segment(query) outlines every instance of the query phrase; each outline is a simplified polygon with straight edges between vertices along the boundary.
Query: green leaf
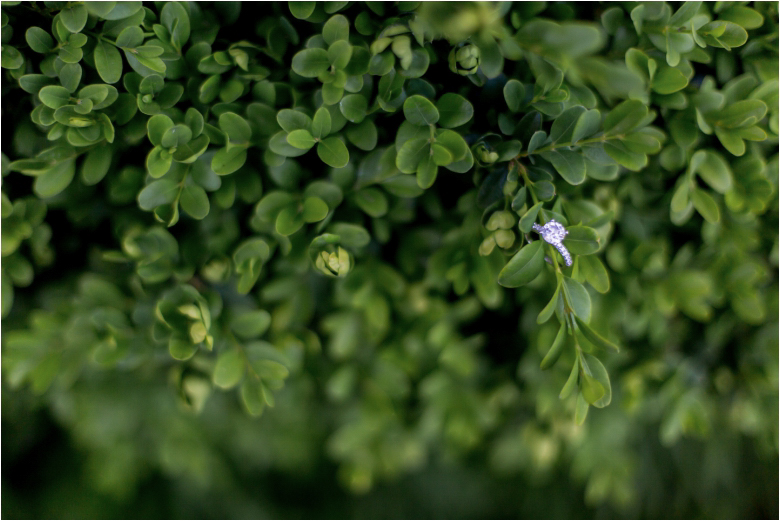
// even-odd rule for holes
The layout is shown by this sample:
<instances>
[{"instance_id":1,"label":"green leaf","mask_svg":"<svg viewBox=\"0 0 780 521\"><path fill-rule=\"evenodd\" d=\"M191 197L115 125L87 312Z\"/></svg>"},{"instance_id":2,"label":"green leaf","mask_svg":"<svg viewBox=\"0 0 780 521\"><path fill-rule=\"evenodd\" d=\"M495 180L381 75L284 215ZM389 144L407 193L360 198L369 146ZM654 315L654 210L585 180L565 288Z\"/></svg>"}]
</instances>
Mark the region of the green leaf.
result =
<instances>
[{"instance_id":1,"label":"green leaf","mask_svg":"<svg viewBox=\"0 0 780 521\"><path fill-rule=\"evenodd\" d=\"M600 360L594 356L585 352L582 361L584 367L588 368L590 378L594 381L598 382L604 390L604 395L600 398L591 402L593 406L601 408L608 406L611 402L612 395L611 384L607 371Z\"/></svg>"},{"instance_id":2,"label":"green leaf","mask_svg":"<svg viewBox=\"0 0 780 521\"><path fill-rule=\"evenodd\" d=\"M592 110L587 110L581 114L575 125L570 139L573 144L584 138L588 138L597 132L601 124L601 113L596 109L590 109Z\"/></svg>"},{"instance_id":3,"label":"green leaf","mask_svg":"<svg viewBox=\"0 0 780 521\"><path fill-rule=\"evenodd\" d=\"M579 317L575 316L578 327L583 336L596 347L604 349L613 350L617 352L620 350L617 345L609 341L597 333L583 320Z\"/></svg>"},{"instance_id":4,"label":"green leaf","mask_svg":"<svg viewBox=\"0 0 780 521\"><path fill-rule=\"evenodd\" d=\"M349 41L349 21L345 16L338 14L333 16L323 25L322 36L327 45L331 45L335 42L341 40Z\"/></svg>"},{"instance_id":5,"label":"green leaf","mask_svg":"<svg viewBox=\"0 0 780 521\"><path fill-rule=\"evenodd\" d=\"M610 282L608 273L605 267L601 261L597 256L592 255L590 256L583 256L578 258L579 268L588 283L597 291L601 293L608 293L610 286Z\"/></svg>"},{"instance_id":6,"label":"green leaf","mask_svg":"<svg viewBox=\"0 0 780 521\"><path fill-rule=\"evenodd\" d=\"M565 275L563 285L566 301L573 311L576 316L587 322L590 318L591 308L591 302L589 294L583 285L577 281Z\"/></svg>"},{"instance_id":7,"label":"green leaf","mask_svg":"<svg viewBox=\"0 0 780 521\"><path fill-rule=\"evenodd\" d=\"M38 94L41 101L44 105L53 109L57 109L68 104L70 100L70 92L65 88L61 86L50 85L42 88Z\"/></svg>"},{"instance_id":8,"label":"green leaf","mask_svg":"<svg viewBox=\"0 0 780 521\"><path fill-rule=\"evenodd\" d=\"M312 1L289 1L288 4L291 13L295 18L304 20L310 17L314 11L316 6L316 2Z\"/></svg>"},{"instance_id":9,"label":"green leaf","mask_svg":"<svg viewBox=\"0 0 780 521\"><path fill-rule=\"evenodd\" d=\"M262 414L266 405L265 398L265 391L261 382L254 378L246 378L242 384L240 392L242 400L248 412L251 416L258 417Z\"/></svg>"},{"instance_id":10,"label":"green leaf","mask_svg":"<svg viewBox=\"0 0 780 521\"><path fill-rule=\"evenodd\" d=\"M575 423L579 426L583 425L587 417L589 405L582 393L578 393L575 408Z\"/></svg>"},{"instance_id":11,"label":"green leaf","mask_svg":"<svg viewBox=\"0 0 780 521\"><path fill-rule=\"evenodd\" d=\"M245 119L238 115L232 112L224 112L219 117L219 127L228 137L231 144L245 144L250 141L252 134L251 128Z\"/></svg>"},{"instance_id":12,"label":"green leaf","mask_svg":"<svg viewBox=\"0 0 780 521\"><path fill-rule=\"evenodd\" d=\"M439 126L446 128L453 128L466 124L473 116L474 110L472 104L464 97L454 93L446 93L437 101L436 106L440 118L438 122Z\"/></svg>"},{"instance_id":13,"label":"green leaf","mask_svg":"<svg viewBox=\"0 0 780 521\"><path fill-rule=\"evenodd\" d=\"M727 150L732 154L736 156L741 156L745 154L746 148L744 141L737 133L736 131L732 131L718 127L714 129L716 135L723 146Z\"/></svg>"},{"instance_id":14,"label":"green leaf","mask_svg":"<svg viewBox=\"0 0 780 521\"><path fill-rule=\"evenodd\" d=\"M199 156L205 152L210 142L209 137L202 133L201 135L190 141L177 147L177 148L173 155L173 159L178 162L187 164L192 163L198 159Z\"/></svg>"},{"instance_id":15,"label":"green leaf","mask_svg":"<svg viewBox=\"0 0 780 521\"><path fill-rule=\"evenodd\" d=\"M504 98L509 108L512 112L518 112L524 101L525 97L525 89L522 83L514 79L510 79L505 85L503 89Z\"/></svg>"},{"instance_id":16,"label":"green leaf","mask_svg":"<svg viewBox=\"0 0 780 521\"><path fill-rule=\"evenodd\" d=\"M120 34L117 37L115 42L117 47L128 49L134 49L142 44L144 39L143 30L138 26L129 26L122 30Z\"/></svg>"},{"instance_id":17,"label":"green leaf","mask_svg":"<svg viewBox=\"0 0 780 521\"><path fill-rule=\"evenodd\" d=\"M21 68L25 62L24 56L14 47L3 43L2 48L1 61L0 61L2 68L13 70Z\"/></svg>"},{"instance_id":18,"label":"green leaf","mask_svg":"<svg viewBox=\"0 0 780 521\"><path fill-rule=\"evenodd\" d=\"M219 175L227 175L236 171L245 164L247 157L247 149L243 147L237 147L229 148L225 147L218 150L212 159L211 166L212 170Z\"/></svg>"},{"instance_id":19,"label":"green leaf","mask_svg":"<svg viewBox=\"0 0 780 521\"><path fill-rule=\"evenodd\" d=\"M733 183L732 180L733 175L729 165L720 154L710 150L700 150L695 153L690 162L690 174L697 174L711 187L717 192L724 194L731 189Z\"/></svg>"},{"instance_id":20,"label":"green leaf","mask_svg":"<svg viewBox=\"0 0 780 521\"><path fill-rule=\"evenodd\" d=\"M589 255L599 250L599 238L597 232L592 228L581 225L578 225L567 228L568 233L564 239L564 244L571 254L578 255Z\"/></svg>"},{"instance_id":21,"label":"green leaf","mask_svg":"<svg viewBox=\"0 0 780 521\"><path fill-rule=\"evenodd\" d=\"M88 12L86 7L83 3L61 10L59 14L60 19L67 29L72 33L79 33L86 25L88 17Z\"/></svg>"},{"instance_id":22,"label":"green leaf","mask_svg":"<svg viewBox=\"0 0 780 521\"><path fill-rule=\"evenodd\" d=\"M298 129L289 133L286 138L289 144L297 148L307 150L313 147L317 141L307 129Z\"/></svg>"},{"instance_id":23,"label":"green leaf","mask_svg":"<svg viewBox=\"0 0 780 521\"><path fill-rule=\"evenodd\" d=\"M212 378L215 385L223 389L229 389L235 387L243 379L246 367L244 359L239 351L235 349L221 353L216 362Z\"/></svg>"},{"instance_id":24,"label":"green leaf","mask_svg":"<svg viewBox=\"0 0 780 521\"><path fill-rule=\"evenodd\" d=\"M563 399L567 398L576 387L577 385L579 373L579 358L575 358L570 375L562 389L559 395L559 399Z\"/></svg>"},{"instance_id":25,"label":"green leaf","mask_svg":"<svg viewBox=\"0 0 780 521\"><path fill-rule=\"evenodd\" d=\"M34 52L44 54L52 50L54 46L54 40L48 32L38 27L30 27L25 34L25 38L29 46Z\"/></svg>"},{"instance_id":26,"label":"green leaf","mask_svg":"<svg viewBox=\"0 0 780 521\"><path fill-rule=\"evenodd\" d=\"M388 203L387 198L383 192L376 188L369 187L360 190L355 193L354 200L357 205L367 214L376 218L381 217L387 213L388 209Z\"/></svg>"},{"instance_id":27,"label":"green leaf","mask_svg":"<svg viewBox=\"0 0 780 521\"><path fill-rule=\"evenodd\" d=\"M201 186L193 184L184 185L179 202L183 211L184 211L192 217L199 220L204 218L208 215L210 208L209 200L205 191Z\"/></svg>"},{"instance_id":28,"label":"green leaf","mask_svg":"<svg viewBox=\"0 0 780 521\"><path fill-rule=\"evenodd\" d=\"M291 235L299 230L304 224L302 216L293 204L282 209L277 216L275 223L275 229L280 235L287 236Z\"/></svg>"},{"instance_id":29,"label":"green leaf","mask_svg":"<svg viewBox=\"0 0 780 521\"><path fill-rule=\"evenodd\" d=\"M528 154L532 154L547 141L547 132L540 130L533 133L529 141L527 151Z\"/></svg>"},{"instance_id":30,"label":"green leaf","mask_svg":"<svg viewBox=\"0 0 780 521\"><path fill-rule=\"evenodd\" d=\"M720 220L720 214L718 206L713 197L707 192L698 188L691 191L691 198L695 208L708 222L715 223Z\"/></svg>"},{"instance_id":31,"label":"green leaf","mask_svg":"<svg viewBox=\"0 0 780 521\"><path fill-rule=\"evenodd\" d=\"M198 348L197 344L194 344L187 339L184 339L175 337L171 337L168 344L169 352L172 358L182 361L190 359L194 355Z\"/></svg>"},{"instance_id":32,"label":"green leaf","mask_svg":"<svg viewBox=\"0 0 780 521\"><path fill-rule=\"evenodd\" d=\"M36 177L33 187L35 194L42 198L51 197L58 194L69 186L75 174L75 159L71 159L58 163L41 174Z\"/></svg>"},{"instance_id":33,"label":"green leaf","mask_svg":"<svg viewBox=\"0 0 780 521\"><path fill-rule=\"evenodd\" d=\"M565 324L562 324L557 335L556 336L551 347L546 355L542 360L540 364L540 369L545 370L551 367L556 363L563 351L567 334L566 333L566 328Z\"/></svg>"},{"instance_id":34,"label":"green leaf","mask_svg":"<svg viewBox=\"0 0 780 521\"><path fill-rule=\"evenodd\" d=\"M140 208L144 210L150 211L161 205L169 204L176 200L180 188L178 183L170 179L161 179L152 182L139 192L138 197L138 203Z\"/></svg>"},{"instance_id":35,"label":"green leaf","mask_svg":"<svg viewBox=\"0 0 780 521\"><path fill-rule=\"evenodd\" d=\"M417 167L416 174L417 183L420 188L426 189L431 187L434 183L438 173L438 166L432 156L429 155L421 160Z\"/></svg>"},{"instance_id":36,"label":"green leaf","mask_svg":"<svg viewBox=\"0 0 780 521\"><path fill-rule=\"evenodd\" d=\"M744 29L735 23L719 20L708 23L699 28L698 34L704 38L705 42L709 45L730 50L735 47L739 47L743 45L747 42L748 34Z\"/></svg>"},{"instance_id":37,"label":"green leaf","mask_svg":"<svg viewBox=\"0 0 780 521\"><path fill-rule=\"evenodd\" d=\"M459 161L467 157L470 153L468 145L460 133L447 129L437 129L435 135L435 144L444 146L452 155L453 161Z\"/></svg>"},{"instance_id":38,"label":"green leaf","mask_svg":"<svg viewBox=\"0 0 780 521\"><path fill-rule=\"evenodd\" d=\"M537 324L542 324L548 321L552 316L559 305L561 284L558 284L554 293L551 299L548 303L542 310L539 314L537 318Z\"/></svg>"},{"instance_id":39,"label":"green leaf","mask_svg":"<svg viewBox=\"0 0 780 521\"><path fill-rule=\"evenodd\" d=\"M625 145L619 142L605 142L603 148L607 155L621 165L633 171L639 171L647 166L648 158L646 154L629 151Z\"/></svg>"},{"instance_id":40,"label":"green leaf","mask_svg":"<svg viewBox=\"0 0 780 521\"><path fill-rule=\"evenodd\" d=\"M680 27L691 19L697 12L703 2L699 1L686 1L672 16L669 20L668 26L673 27Z\"/></svg>"},{"instance_id":41,"label":"green leaf","mask_svg":"<svg viewBox=\"0 0 780 521\"><path fill-rule=\"evenodd\" d=\"M660 94L670 94L678 91L684 88L688 85L688 80L683 73L677 68L665 66L662 66L655 75L651 83L651 88L656 92Z\"/></svg>"},{"instance_id":42,"label":"green leaf","mask_svg":"<svg viewBox=\"0 0 780 521\"><path fill-rule=\"evenodd\" d=\"M340 111L348 121L355 123L361 123L365 117L368 106L368 102L365 97L359 94L350 94L343 97L339 103Z\"/></svg>"},{"instance_id":43,"label":"green leaf","mask_svg":"<svg viewBox=\"0 0 780 521\"><path fill-rule=\"evenodd\" d=\"M580 384L581 396L590 404L594 404L606 396L606 391L603 385L597 380L586 372L583 372Z\"/></svg>"},{"instance_id":44,"label":"green leaf","mask_svg":"<svg viewBox=\"0 0 780 521\"><path fill-rule=\"evenodd\" d=\"M331 133L332 121L329 110L324 107L320 107L316 112L312 121L311 132L314 138L320 139Z\"/></svg>"},{"instance_id":45,"label":"green leaf","mask_svg":"<svg viewBox=\"0 0 780 521\"><path fill-rule=\"evenodd\" d=\"M162 9L160 13L160 21L167 30L170 35L170 43L172 43L175 49L180 50L189 39L191 30L189 16L186 9L179 2L167 2Z\"/></svg>"},{"instance_id":46,"label":"green leaf","mask_svg":"<svg viewBox=\"0 0 780 521\"><path fill-rule=\"evenodd\" d=\"M166 174L170 169L173 159L171 154L159 146L155 146L147 156L146 165L149 175L155 178L159 178Z\"/></svg>"},{"instance_id":47,"label":"green leaf","mask_svg":"<svg viewBox=\"0 0 780 521\"><path fill-rule=\"evenodd\" d=\"M405 142L401 147L396 156L396 166L402 173L409 174L415 173L419 163L430 156L430 151L429 140L425 138L417 138Z\"/></svg>"},{"instance_id":48,"label":"green leaf","mask_svg":"<svg viewBox=\"0 0 780 521\"><path fill-rule=\"evenodd\" d=\"M439 112L433 103L429 100L420 95L414 95L407 98L403 105L403 110L407 121L419 126L425 126L437 123L439 119Z\"/></svg>"},{"instance_id":49,"label":"green leaf","mask_svg":"<svg viewBox=\"0 0 780 521\"><path fill-rule=\"evenodd\" d=\"M254 310L241 313L232 319L230 323L231 330L241 339L248 340L262 336L268 329L271 323L271 316L266 310Z\"/></svg>"},{"instance_id":50,"label":"green leaf","mask_svg":"<svg viewBox=\"0 0 780 521\"><path fill-rule=\"evenodd\" d=\"M641 101L635 100L626 100L618 105L608 113L605 119L603 128L606 136L610 136L624 134L638 127L646 117L648 113L648 109Z\"/></svg>"},{"instance_id":51,"label":"green leaf","mask_svg":"<svg viewBox=\"0 0 780 521\"><path fill-rule=\"evenodd\" d=\"M522 232L526 234L530 232L532 228L534 223L536 222L537 216L544 202L540 202L533 205L521 218L519 222L519 228Z\"/></svg>"},{"instance_id":52,"label":"green leaf","mask_svg":"<svg viewBox=\"0 0 780 521\"><path fill-rule=\"evenodd\" d=\"M584 160L581 154L571 150L559 149L542 153L543 157L551 162L556 171L570 184L575 185L581 184L585 180L586 174L586 169Z\"/></svg>"},{"instance_id":53,"label":"green leaf","mask_svg":"<svg viewBox=\"0 0 780 521\"><path fill-rule=\"evenodd\" d=\"M305 222L309 223L318 222L325 219L329 211L328 205L320 198L315 196L311 196L304 199L303 206L302 217Z\"/></svg>"},{"instance_id":54,"label":"green leaf","mask_svg":"<svg viewBox=\"0 0 780 521\"><path fill-rule=\"evenodd\" d=\"M147 134L150 141L153 145L158 146L162 145L162 139L166 132L175 126L173 122L167 115L159 114L151 117L147 122Z\"/></svg>"},{"instance_id":55,"label":"green leaf","mask_svg":"<svg viewBox=\"0 0 780 521\"><path fill-rule=\"evenodd\" d=\"M571 141L574 129L581 116L587 111L583 106L575 106L566 110L554 120L551 128L549 137L553 144L560 142L565 143Z\"/></svg>"},{"instance_id":56,"label":"green leaf","mask_svg":"<svg viewBox=\"0 0 780 521\"><path fill-rule=\"evenodd\" d=\"M371 119L364 119L363 122L356 126L350 125L347 129L346 133L348 140L358 148L365 151L371 151L376 147L378 139L378 134L376 126Z\"/></svg>"},{"instance_id":57,"label":"green leaf","mask_svg":"<svg viewBox=\"0 0 780 521\"><path fill-rule=\"evenodd\" d=\"M308 78L314 78L327 71L331 64L329 60L327 51L319 48L313 48L300 51L293 56L292 63L292 70L301 76Z\"/></svg>"},{"instance_id":58,"label":"green leaf","mask_svg":"<svg viewBox=\"0 0 780 521\"><path fill-rule=\"evenodd\" d=\"M98 183L104 178L108 171L111 163L112 155L112 148L107 146L102 146L91 150L87 153L81 168L81 177L85 185L93 185Z\"/></svg>"},{"instance_id":59,"label":"green leaf","mask_svg":"<svg viewBox=\"0 0 780 521\"><path fill-rule=\"evenodd\" d=\"M763 119L767 112L767 106L763 101L755 99L748 99L731 104L713 115L715 122L717 126L729 129L752 125Z\"/></svg>"},{"instance_id":60,"label":"green leaf","mask_svg":"<svg viewBox=\"0 0 780 521\"><path fill-rule=\"evenodd\" d=\"M116 47L101 40L98 40L94 49L93 58L97 71L103 81L110 84L116 83L121 79L123 66L121 56Z\"/></svg>"},{"instance_id":61,"label":"green leaf","mask_svg":"<svg viewBox=\"0 0 780 521\"><path fill-rule=\"evenodd\" d=\"M541 272L544 266L544 251L542 247L543 241L535 241L522 247L509 261L500 272L498 277L498 281L502 286L512 288L521 286L527 284L536 278Z\"/></svg>"},{"instance_id":62,"label":"green leaf","mask_svg":"<svg viewBox=\"0 0 780 521\"><path fill-rule=\"evenodd\" d=\"M329 62L334 68L338 70L345 69L349 63L353 52L353 48L346 40L339 40L330 45L327 51Z\"/></svg>"},{"instance_id":63,"label":"green leaf","mask_svg":"<svg viewBox=\"0 0 780 521\"><path fill-rule=\"evenodd\" d=\"M192 136L192 131L186 125L178 124L172 127L165 132L161 140L161 146L164 148L169 148L183 146L191 140Z\"/></svg>"},{"instance_id":64,"label":"green leaf","mask_svg":"<svg viewBox=\"0 0 780 521\"><path fill-rule=\"evenodd\" d=\"M341 168L347 165L349 161L349 153L344 143L338 137L328 137L320 142L317 147L317 153L321 160L328 165L334 168Z\"/></svg>"},{"instance_id":65,"label":"green leaf","mask_svg":"<svg viewBox=\"0 0 780 521\"><path fill-rule=\"evenodd\" d=\"M760 28L764 22L764 16L757 11L751 8L741 5L732 5L719 12L719 20L722 20L732 22L747 30Z\"/></svg>"},{"instance_id":66,"label":"green leaf","mask_svg":"<svg viewBox=\"0 0 780 521\"><path fill-rule=\"evenodd\" d=\"M282 109L277 114L276 118L278 123L285 132L291 132L298 129L303 129L310 130L312 126L312 121L309 116L296 110L286 109Z\"/></svg>"}]
</instances>

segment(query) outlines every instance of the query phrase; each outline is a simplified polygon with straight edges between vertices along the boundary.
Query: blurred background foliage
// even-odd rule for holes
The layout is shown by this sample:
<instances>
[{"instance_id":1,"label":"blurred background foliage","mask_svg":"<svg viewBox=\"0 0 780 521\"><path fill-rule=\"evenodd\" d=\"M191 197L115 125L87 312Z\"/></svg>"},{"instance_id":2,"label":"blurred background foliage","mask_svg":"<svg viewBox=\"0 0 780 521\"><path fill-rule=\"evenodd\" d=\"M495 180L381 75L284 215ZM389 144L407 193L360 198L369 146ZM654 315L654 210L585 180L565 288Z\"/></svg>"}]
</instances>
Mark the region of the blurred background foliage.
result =
<instances>
[{"instance_id":1,"label":"blurred background foliage","mask_svg":"<svg viewBox=\"0 0 780 521\"><path fill-rule=\"evenodd\" d=\"M778 518L778 4L774 2L461 2L274 2L46 2L2 2L2 516L8 518L587 518ZM574 265L569 269L528 230L553 218L569 226Z\"/></svg>"}]
</instances>

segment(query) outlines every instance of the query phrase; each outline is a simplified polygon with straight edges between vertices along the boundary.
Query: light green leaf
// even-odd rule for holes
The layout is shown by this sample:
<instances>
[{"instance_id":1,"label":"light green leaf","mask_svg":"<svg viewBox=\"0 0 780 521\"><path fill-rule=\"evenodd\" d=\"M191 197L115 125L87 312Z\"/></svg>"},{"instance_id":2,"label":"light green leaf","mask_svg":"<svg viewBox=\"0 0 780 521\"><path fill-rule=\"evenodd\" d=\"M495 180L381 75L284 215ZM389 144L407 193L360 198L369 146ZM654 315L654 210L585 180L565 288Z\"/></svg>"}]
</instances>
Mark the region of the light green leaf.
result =
<instances>
[{"instance_id":1,"label":"light green leaf","mask_svg":"<svg viewBox=\"0 0 780 521\"><path fill-rule=\"evenodd\" d=\"M328 70L331 64L329 60L327 50L318 48L303 49L294 55L292 61L292 70L303 77L314 78Z\"/></svg>"},{"instance_id":2,"label":"light green leaf","mask_svg":"<svg viewBox=\"0 0 780 521\"><path fill-rule=\"evenodd\" d=\"M328 109L324 107L320 107L316 112L312 121L311 134L316 138L322 138L331 133L332 120Z\"/></svg>"},{"instance_id":3,"label":"light green leaf","mask_svg":"<svg viewBox=\"0 0 780 521\"><path fill-rule=\"evenodd\" d=\"M227 175L236 171L245 164L247 157L247 149L239 146L231 148L224 147L218 150L212 159L211 166L212 170L219 175Z\"/></svg>"},{"instance_id":4,"label":"light green leaf","mask_svg":"<svg viewBox=\"0 0 780 521\"><path fill-rule=\"evenodd\" d=\"M359 94L350 94L343 97L339 103L340 111L348 121L355 123L361 123L365 117L368 106L368 102L365 97Z\"/></svg>"},{"instance_id":5,"label":"light green leaf","mask_svg":"<svg viewBox=\"0 0 780 521\"><path fill-rule=\"evenodd\" d=\"M720 214L718 206L713 197L706 191L697 188L691 192L691 199L696 210L708 221L712 223L718 222L720 218Z\"/></svg>"},{"instance_id":6,"label":"light green leaf","mask_svg":"<svg viewBox=\"0 0 780 521\"><path fill-rule=\"evenodd\" d=\"M396 159L396 166L402 173L409 174L415 173L420 162L430 156L430 148L428 139L422 138L417 138L405 142L398 152Z\"/></svg>"},{"instance_id":7,"label":"light green leaf","mask_svg":"<svg viewBox=\"0 0 780 521\"><path fill-rule=\"evenodd\" d=\"M325 219L329 211L328 205L320 198L315 196L311 196L304 199L303 206L302 217L304 221L309 223L318 222Z\"/></svg>"},{"instance_id":8,"label":"light green leaf","mask_svg":"<svg viewBox=\"0 0 780 521\"><path fill-rule=\"evenodd\" d=\"M423 126L431 125L437 123L440 117L437 109L433 103L429 100L420 95L413 95L406 99L403 106L404 113L406 120L416 125Z\"/></svg>"},{"instance_id":9,"label":"light green leaf","mask_svg":"<svg viewBox=\"0 0 780 521\"><path fill-rule=\"evenodd\" d=\"M349 153L344 143L338 137L328 137L320 142L317 146L317 153L321 160L328 165L334 168L341 168L347 165L349 161Z\"/></svg>"},{"instance_id":10,"label":"light green leaf","mask_svg":"<svg viewBox=\"0 0 780 521\"><path fill-rule=\"evenodd\" d=\"M297 148L307 150L313 147L317 142L310 132L305 129L297 129L289 133L286 138L289 144Z\"/></svg>"},{"instance_id":11,"label":"light green leaf","mask_svg":"<svg viewBox=\"0 0 780 521\"><path fill-rule=\"evenodd\" d=\"M236 348L222 353L217 359L212 378L215 385L223 389L229 389L235 387L243 379L246 367L244 359L241 354Z\"/></svg>"}]
</instances>

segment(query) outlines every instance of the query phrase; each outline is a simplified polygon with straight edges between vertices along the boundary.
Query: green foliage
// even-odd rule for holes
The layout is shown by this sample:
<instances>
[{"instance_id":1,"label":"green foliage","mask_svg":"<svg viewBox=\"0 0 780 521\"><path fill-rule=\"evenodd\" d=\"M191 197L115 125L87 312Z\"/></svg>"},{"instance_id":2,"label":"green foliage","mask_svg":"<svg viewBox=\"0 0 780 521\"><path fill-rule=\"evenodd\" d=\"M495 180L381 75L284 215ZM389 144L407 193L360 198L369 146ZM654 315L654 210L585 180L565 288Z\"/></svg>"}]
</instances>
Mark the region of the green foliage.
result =
<instances>
[{"instance_id":1,"label":"green foliage","mask_svg":"<svg viewBox=\"0 0 780 521\"><path fill-rule=\"evenodd\" d=\"M2 10L3 115L14 123L2 145L2 287L4 403L45 404L96 462L113 446L130 446L124 460L110 459L97 487L116 496L138 488L146 469L207 481L247 465L295 473L329 459L338 465L339 482L352 492L368 492L377 481L418 470L430 462L475 457L497 472L542 477L559 464L584 488L588 505L607 505L620 517L656 514L639 474L662 475L638 444L657 439L666 452L708 438L712 461L728 459L731 440L742 435L769 459L777 457L777 312L778 32L776 3L639 2L601 5L558 2L288 2L257 8L237 2L3 2ZM86 427L103 395L132 420L114 422L110 430ZM565 226L570 265L533 228L553 220ZM745 515L685 497L699 506L696 517Z\"/></svg>"}]
</instances>

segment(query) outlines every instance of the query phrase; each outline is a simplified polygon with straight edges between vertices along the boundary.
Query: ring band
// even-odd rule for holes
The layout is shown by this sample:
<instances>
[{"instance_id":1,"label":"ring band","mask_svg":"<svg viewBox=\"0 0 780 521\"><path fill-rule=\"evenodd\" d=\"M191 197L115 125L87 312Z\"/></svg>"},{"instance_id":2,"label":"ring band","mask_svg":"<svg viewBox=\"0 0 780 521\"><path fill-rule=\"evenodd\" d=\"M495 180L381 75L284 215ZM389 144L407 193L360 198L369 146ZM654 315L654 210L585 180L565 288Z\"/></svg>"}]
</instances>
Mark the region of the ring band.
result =
<instances>
[{"instance_id":1,"label":"ring band","mask_svg":"<svg viewBox=\"0 0 780 521\"><path fill-rule=\"evenodd\" d=\"M554 220L551 220L543 226L536 223L533 224L532 229L538 233L546 242L554 246L564 259L566 266L571 266L573 262L571 255L563 244L563 241L568 232L563 225Z\"/></svg>"}]
</instances>

